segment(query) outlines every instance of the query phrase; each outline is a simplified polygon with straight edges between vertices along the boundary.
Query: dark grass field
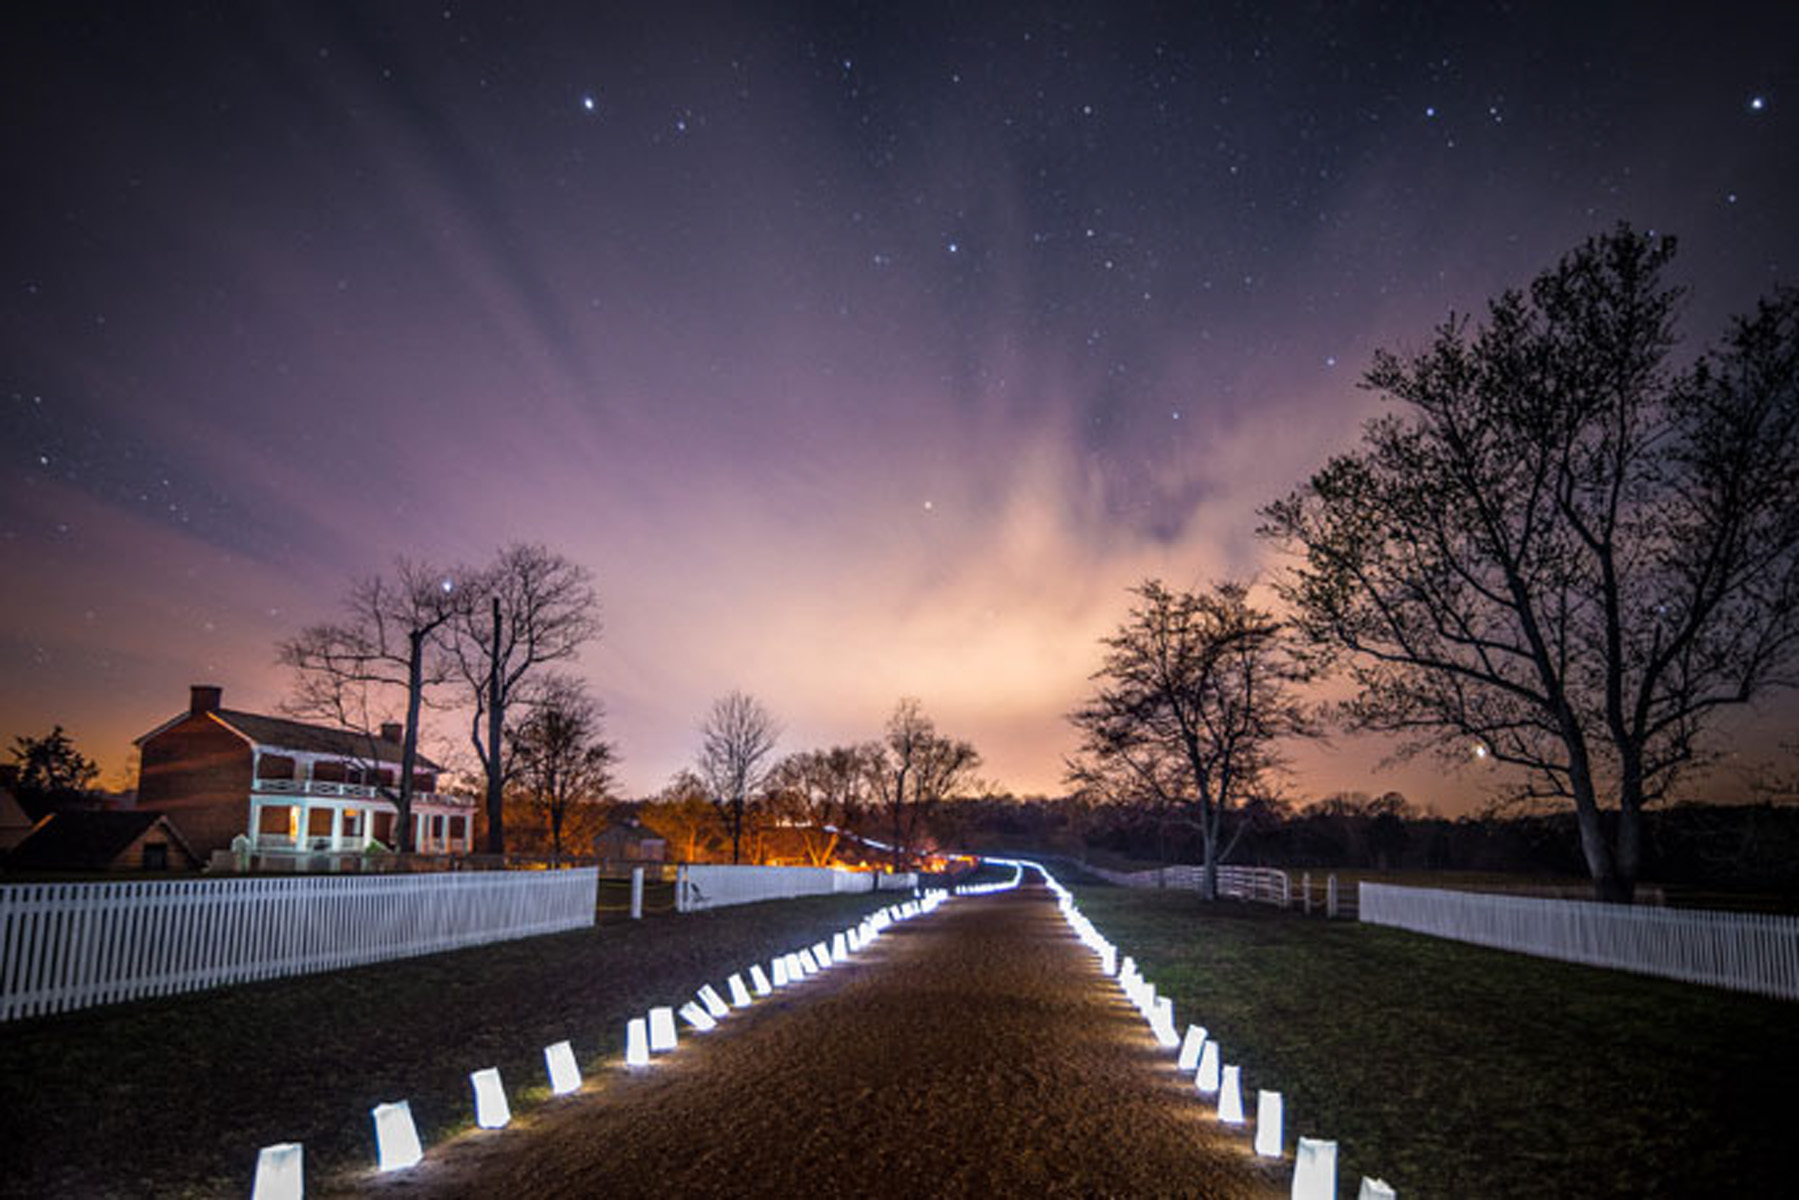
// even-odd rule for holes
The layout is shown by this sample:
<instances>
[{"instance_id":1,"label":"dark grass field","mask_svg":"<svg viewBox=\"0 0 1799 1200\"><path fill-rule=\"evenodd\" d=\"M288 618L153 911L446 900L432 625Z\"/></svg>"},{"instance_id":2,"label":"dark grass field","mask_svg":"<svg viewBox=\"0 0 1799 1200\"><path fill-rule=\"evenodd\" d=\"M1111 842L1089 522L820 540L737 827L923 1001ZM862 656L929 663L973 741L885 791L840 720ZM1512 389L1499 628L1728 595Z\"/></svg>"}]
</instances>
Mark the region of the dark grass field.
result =
<instances>
[{"instance_id":1,"label":"dark grass field","mask_svg":"<svg viewBox=\"0 0 1799 1200\"><path fill-rule=\"evenodd\" d=\"M1772 1196L1793 1194L1788 1139L1794 1078L1799 1078L1799 1005L1522 956L1395 931L1227 902L1205 905L1189 894L1088 887L1077 890L1081 909L1173 1000L1178 1024L1202 1023L1220 1040L1226 1061L1241 1063L1247 1100L1257 1086L1284 1094L1288 1135L1332 1137L1340 1143L1342 1194L1352 1195L1362 1174L1384 1177L1404 1197Z\"/></svg>"},{"instance_id":2,"label":"dark grass field","mask_svg":"<svg viewBox=\"0 0 1799 1200\"><path fill-rule=\"evenodd\" d=\"M369 1108L382 1101L408 1098L427 1145L473 1123L468 1071L497 1065L520 1112L547 1096L542 1047L568 1038L583 1066L622 1053L626 1020L655 1004L680 1004L705 982L721 987L728 974L833 933L902 896L889 893L772 902L681 916L663 916L370 967L0 1025L0 1196L247 1196L259 1146L281 1141L303 1141L309 1180L374 1162Z\"/></svg>"}]
</instances>

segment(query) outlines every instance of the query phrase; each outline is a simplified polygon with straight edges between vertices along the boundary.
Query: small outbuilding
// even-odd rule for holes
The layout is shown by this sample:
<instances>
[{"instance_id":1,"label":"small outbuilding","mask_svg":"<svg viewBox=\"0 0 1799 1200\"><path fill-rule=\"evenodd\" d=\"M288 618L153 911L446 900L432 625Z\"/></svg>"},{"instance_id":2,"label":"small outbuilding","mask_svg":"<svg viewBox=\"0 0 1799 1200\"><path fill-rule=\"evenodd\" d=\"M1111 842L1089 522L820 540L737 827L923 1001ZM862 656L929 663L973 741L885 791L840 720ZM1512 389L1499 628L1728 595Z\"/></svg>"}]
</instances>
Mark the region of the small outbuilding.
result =
<instances>
[{"instance_id":1,"label":"small outbuilding","mask_svg":"<svg viewBox=\"0 0 1799 1200\"><path fill-rule=\"evenodd\" d=\"M41 820L7 858L9 870L44 871L192 871L202 864L165 813L137 810L66 809L52 813Z\"/></svg>"},{"instance_id":2,"label":"small outbuilding","mask_svg":"<svg viewBox=\"0 0 1799 1200\"><path fill-rule=\"evenodd\" d=\"M609 827L594 838L596 857L605 862L636 863L661 863L667 859L667 841L634 818Z\"/></svg>"}]
</instances>

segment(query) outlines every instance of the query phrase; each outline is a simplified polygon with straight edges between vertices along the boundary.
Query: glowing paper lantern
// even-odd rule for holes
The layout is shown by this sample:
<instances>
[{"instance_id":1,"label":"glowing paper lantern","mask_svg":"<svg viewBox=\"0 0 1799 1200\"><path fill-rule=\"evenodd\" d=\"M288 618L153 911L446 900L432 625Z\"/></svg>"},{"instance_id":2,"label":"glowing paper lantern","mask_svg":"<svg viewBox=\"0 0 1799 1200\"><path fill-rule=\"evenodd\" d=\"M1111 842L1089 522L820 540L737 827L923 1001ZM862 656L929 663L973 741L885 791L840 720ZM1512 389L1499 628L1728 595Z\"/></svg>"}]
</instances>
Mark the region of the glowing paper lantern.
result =
<instances>
[{"instance_id":1,"label":"glowing paper lantern","mask_svg":"<svg viewBox=\"0 0 1799 1200\"><path fill-rule=\"evenodd\" d=\"M565 1040L546 1047L544 1052L552 1093L556 1095L564 1095L580 1090L582 1079L570 1043Z\"/></svg>"},{"instance_id":2,"label":"glowing paper lantern","mask_svg":"<svg viewBox=\"0 0 1799 1200\"><path fill-rule=\"evenodd\" d=\"M771 965L773 972L773 985L778 988L787 986L792 982L789 972L788 962L785 955L772 960Z\"/></svg>"},{"instance_id":3,"label":"glowing paper lantern","mask_svg":"<svg viewBox=\"0 0 1799 1200\"><path fill-rule=\"evenodd\" d=\"M260 1148L251 1200L302 1200L304 1193L303 1152L301 1143L281 1143Z\"/></svg>"},{"instance_id":4,"label":"glowing paper lantern","mask_svg":"<svg viewBox=\"0 0 1799 1200\"><path fill-rule=\"evenodd\" d=\"M716 1021L725 1017L729 1012L729 1008L716 990L708 983L700 989L697 995L707 1011Z\"/></svg>"},{"instance_id":5,"label":"glowing paper lantern","mask_svg":"<svg viewBox=\"0 0 1799 1200\"><path fill-rule=\"evenodd\" d=\"M757 997L767 997L773 990L769 979L758 963L750 967L750 981Z\"/></svg>"},{"instance_id":6,"label":"glowing paper lantern","mask_svg":"<svg viewBox=\"0 0 1799 1200\"><path fill-rule=\"evenodd\" d=\"M1281 1093L1259 1089L1254 1148L1258 1155L1277 1158L1281 1156L1283 1143L1283 1105Z\"/></svg>"},{"instance_id":7,"label":"glowing paper lantern","mask_svg":"<svg viewBox=\"0 0 1799 1200\"><path fill-rule=\"evenodd\" d=\"M800 964L804 975L809 976L819 972L820 966L812 951L808 949L802 949L798 954Z\"/></svg>"},{"instance_id":8,"label":"glowing paper lantern","mask_svg":"<svg viewBox=\"0 0 1799 1200\"><path fill-rule=\"evenodd\" d=\"M682 1006L678 1014L698 1032L706 1032L716 1028L717 1022L702 1006L691 1001Z\"/></svg>"},{"instance_id":9,"label":"glowing paper lantern","mask_svg":"<svg viewBox=\"0 0 1799 1200\"><path fill-rule=\"evenodd\" d=\"M1118 965L1116 949L1108 945L1101 948L1101 962L1103 974L1109 977L1116 975Z\"/></svg>"},{"instance_id":10,"label":"glowing paper lantern","mask_svg":"<svg viewBox=\"0 0 1799 1200\"><path fill-rule=\"evenodd\" d=\"M383 1172L413 1167L422 1159L422 1150L408 1101L401 1101L376 1105L371 1111L375 1127L378 1155L378 1169Z\"/></svg>"},{"instance_id":11,"label":"glowing paper lantern","mask_svg":"<svg viewBox=\"0 0 1799 1200\"><path fill-rule=\"evenodd\" d=\"M738 1008L748 1007L752 1000L741 974L733 973L729 978L727 982L731 997L732 1006Z\"/></svg>"},{"instance_id":12,"label":"glowing paper lantern","mask_svg":"<svg viewBox=\"0 0 1799 1200\"><path fill-rule=\"evenodd\" d=\"M791 952L786 955L789 983L799 983L806 974L802 961L798 953Z\"/></svg>"},{"instance_id":13,"label":"glowing paper lantern","mask_svg":"<svg viewBox=\"0 0 1799 1200\"><path fill-rule=\"evenodd\" d=\"M1157 1001L1151 1021L1152 1027L1159 1044L1165 1048L1175 1048L1179 1043L1180 1037L1175 1028L1171 998L1163 997Z\"/></svg>"},{"instance_id":14,"label":"glowing paper lantern","mask_svg":"<svg viewBox=\"0 0 1799 1200\"><path fill-rule=\"evenodd\" d=\"M511 1115L508 1101L497 1068L490 1068L471 1072L470 1079L474 1090L477 1125L485 1129L500 1129L509 1124Z\"/></svg>"},{"instance_id":15,"label":"glowing paper lantern","mask_svg":"<svg viewBox=\"0 0 1799 1200\"><path fill-rule=\"evenodd\" d=\"M1396 1193L1394 1188L1383 1180L1363 1177L1359 1191L1358 1200L1396 1200Z\"/></svg>"},{"instance_id":16,"label":"glowing paper lantern","mask_svg":"<svg viewBox=\"0 0 1799 1200\"><path fill-rule=\"evenodd\" d=\"M1245 1120L1241 1097L1240 1080L1240 1067L1233 1065L1223 1067L1217 1114L1220 1121L1229 1124L1242 1124Z\"/></svg>"},{"instance_id":17,"label":"glowing paper lantern","mask_svg":"<svg viewBox=\"0 0 1799 1200\"><path fill-rule=\"evenodd\" d=\"M812 946L812 955L821 969L830 967L834 962L829 947L822 941Z\"/></svg>"},{"instance_id":18,"label":"glowing paper lantern","mask_svg":"<svg viewBox=\"0 0 1799 1200\"><path fill-rule=\"evenodd\" d=\"M1196 1075L1195 1084L1200 1093L1209 1095L1218 1091L1221 1083L1221 1062L1219 1044L1213 1040L1207 1040L1203 1047L1199 1066Z\"/></svg>"},{"instance_id":19,"label":"glowing paper lantern","mask_svg":"<svg viewBox=\"0 0 1799 1200\"><path fill-rule=\"evenodd\" d=\"M670 1006L653 1007L648 1013L649 1029L649 1048L652 1053L670 1052L676 1048L677 1038L674 1011Z\"/></svg>"},{"instance_id":20,"label":"glowing paper lantern","mask_svg":"<svg viewBox=\"0 0 1799 1200\"><path fill-rule=\"evenodd\" d=\"M844 933L840 932L834 935L831 945L831 958L836 961L841 961L848 957L849 949L847 940Z\"/></svg>"},{"instance_id":21,"label":"glowing paper lantern","mask_svg":"<svg viewBox=\"0 0 1799 1200\"><path fill-rule=\"evenodd\" d=\"M1336 1141L1301 1137L1297 1142L1295 1164L1291 1194L1292 1200L1336 1200L1337 1146Z\"/></svg>"},{"instance_id":22,"label":"glowing paper lantern","mask_svg":"<svg viewBox=\"0 0 1799 1200\"><path fill-rule=\"evenodd\" d=\"M1191 1072L1197 1069L1202 1049L1207 1039L1207 1029L1197 1025L1189 1025L1179 1051L1176 1067L1183 1072Z\"/></svg>"},{"instance_id":23,"label":"glowing paper lantern","mask_svg":"<svg viewBox=\"0 0 1799 1200\"><path fill-rule=\"evenodd\" d=\"M650 1054L648 1031L648 1022L643 1018L633 1018L628 1021L627 1032L626 1063L628 1067L636 1068L649 1066Z\"/></svg>"}]
</instances>

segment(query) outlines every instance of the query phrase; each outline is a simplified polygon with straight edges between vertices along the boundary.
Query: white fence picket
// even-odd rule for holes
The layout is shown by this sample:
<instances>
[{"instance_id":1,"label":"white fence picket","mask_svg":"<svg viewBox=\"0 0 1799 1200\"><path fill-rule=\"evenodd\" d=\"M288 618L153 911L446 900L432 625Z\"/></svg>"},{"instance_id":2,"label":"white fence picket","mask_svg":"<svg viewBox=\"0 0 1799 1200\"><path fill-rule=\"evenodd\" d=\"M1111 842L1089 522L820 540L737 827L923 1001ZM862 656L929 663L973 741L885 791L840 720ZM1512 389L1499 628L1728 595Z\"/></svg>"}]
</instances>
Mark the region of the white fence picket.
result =
<instances>
[{"instance_id":1,"label":"white fence picket","mask_svg":"<svg viewBox=\"0 0 1799 1200\"><path fill-rule=\"evenodd\" d=\"M1789 999L1799 999L1799 918L1761 914L1671 909L1361 883L1360 920L1440 937L1583 964L1620 969Z\"/></svg>"},{"instance_id":2,"label":"white fence picket","mask_svg":"<svg viewBox=\"0 0 1799 1200\"><path fill-rule=\"evenodd\" d=\"M598 869L360 877L346 876L132 883L73 883L0 886L0 1021L253 980L329 970L593 925Z\"/></svg>"}]
</instances>

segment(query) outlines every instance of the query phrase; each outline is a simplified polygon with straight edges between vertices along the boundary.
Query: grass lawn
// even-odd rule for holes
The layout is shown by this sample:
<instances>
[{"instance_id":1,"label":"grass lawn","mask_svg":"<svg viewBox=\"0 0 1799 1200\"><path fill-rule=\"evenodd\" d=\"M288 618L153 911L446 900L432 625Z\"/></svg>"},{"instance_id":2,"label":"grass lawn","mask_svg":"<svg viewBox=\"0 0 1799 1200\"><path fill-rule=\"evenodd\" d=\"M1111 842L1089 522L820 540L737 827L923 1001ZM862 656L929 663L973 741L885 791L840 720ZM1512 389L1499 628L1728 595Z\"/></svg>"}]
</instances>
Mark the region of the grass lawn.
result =
<instances>
[{"instance_id":1,"label":"grass lawn","mask_svg":"<svg viewBox=\"0 0 1799 1200\"><path fill-rule=\"evenodd\" d=\"M622 1053L626 1020L657 1004L680 1004L708 981L721 989L728 974L833 933L903 896L887 893L770 902L521 940L411 960L0 1025L0 1142L8 1162L0 1182L3 1196L246 1196L260 1146L289 1139L304 1142L309 1190L335 1170L373 1165L370 1108L380 1101L408 1098L427 1145L473 1123L468 1071L499 1066L517 1112L547 1097L542 1047L567 1038L584 1066Z\"/></svg>"},{"instance_id":2,"label":"grass lawn","mask_svg":"<svg viewBox=\"0 0 1799 1200\"><path fill-rule=\"evenodd\" d=\"M1362 1174L1385 1178L1404 1197L1792 1195L1792 1173L1786 1145L1799 1062L1799 1005L1501 952L1398 931L1232 903L1203 904L1190 894L1083 886L1076 891L1081 909L1174 1002L1177 1024L1202 1023L1220 1040L1226 1062L1242 1063L1246 1105L1252 1113L1257 1086L1283 1092L1289 1154L1296 1135L1336 1138L1340 1147L1340 1194L1353 1196Z\"/></svg>"}]
</instances>

